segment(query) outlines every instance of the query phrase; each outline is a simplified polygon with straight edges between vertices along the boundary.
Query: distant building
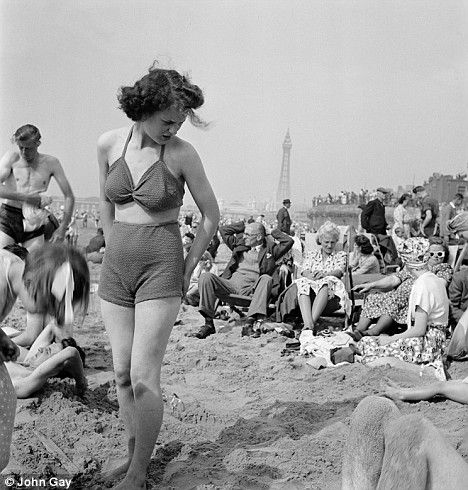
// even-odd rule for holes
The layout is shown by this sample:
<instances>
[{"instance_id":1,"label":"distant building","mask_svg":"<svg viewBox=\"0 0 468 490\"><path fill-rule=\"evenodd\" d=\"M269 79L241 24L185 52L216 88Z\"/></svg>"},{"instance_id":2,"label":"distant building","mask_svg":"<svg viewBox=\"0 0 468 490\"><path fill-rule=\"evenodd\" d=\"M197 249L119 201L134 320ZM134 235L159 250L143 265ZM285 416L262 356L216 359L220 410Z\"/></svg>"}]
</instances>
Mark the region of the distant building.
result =
<instances>
[{"instance_id":1,"label":"distant building","mask_svg":"<svg viewBox=\"0 0 468 490\"><path fill-rule=\"evenodd\" d=\"M430 196L436 199L440 203L449 203L456 193L460 193L464 195L468 189L468 181L466 180L467 174L459 174L455 176L449 175L443 175L435 172L428 180L428 181L423 184Z\"/></svg>"}]
</instances>

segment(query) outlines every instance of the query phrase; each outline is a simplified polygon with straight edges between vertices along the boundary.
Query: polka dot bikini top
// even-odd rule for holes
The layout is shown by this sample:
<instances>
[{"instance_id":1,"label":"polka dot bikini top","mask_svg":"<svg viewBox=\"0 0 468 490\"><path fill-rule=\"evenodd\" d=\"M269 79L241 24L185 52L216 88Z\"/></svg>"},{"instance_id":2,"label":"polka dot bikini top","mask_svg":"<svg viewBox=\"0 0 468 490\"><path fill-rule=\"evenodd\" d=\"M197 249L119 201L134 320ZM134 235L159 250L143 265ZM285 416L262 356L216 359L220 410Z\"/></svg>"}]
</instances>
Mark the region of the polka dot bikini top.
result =
<instances>
[{"instance_id":1,"label":"polka dot bikini top","mask_svg":"<svg viewBox=\"0 0 468 490\"><path fill-rule=\"evenodd\" d=\"M159 212L183 206L184 186L183 182L173 175L163 160L165 147L164 144L161 148L159 159L146 170L135 186L129 167L125 159L125 154L134 128L132 128L127 138L121 157L116 160L109 169L105 185L105 195L110 201L120 205L135 202L143 208L151 212Z\"/></svg>"}]
</instances>

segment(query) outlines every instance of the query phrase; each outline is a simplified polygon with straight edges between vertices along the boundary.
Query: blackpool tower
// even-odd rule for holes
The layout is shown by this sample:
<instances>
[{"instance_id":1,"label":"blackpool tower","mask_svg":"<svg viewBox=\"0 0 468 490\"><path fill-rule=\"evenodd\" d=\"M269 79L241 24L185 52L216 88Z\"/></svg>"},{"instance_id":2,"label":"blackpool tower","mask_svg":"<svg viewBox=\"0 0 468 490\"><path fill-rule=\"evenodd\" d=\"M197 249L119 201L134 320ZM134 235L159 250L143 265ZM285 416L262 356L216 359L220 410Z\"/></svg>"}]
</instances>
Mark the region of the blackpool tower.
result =
<instances>
[{"instance_id":1,"label":"blackpool tower","mask_svg":"<svg viewBox=\"0 0 468 490\"><path fill-rule=\"evenodd\" d=\"M280 176L276 198L277 207L281 206L283 199L289 198L291 197L290 192L290 154L292 146L291 140L288 128L283 144L283 156Z\"/></svg>"}]
</instances>

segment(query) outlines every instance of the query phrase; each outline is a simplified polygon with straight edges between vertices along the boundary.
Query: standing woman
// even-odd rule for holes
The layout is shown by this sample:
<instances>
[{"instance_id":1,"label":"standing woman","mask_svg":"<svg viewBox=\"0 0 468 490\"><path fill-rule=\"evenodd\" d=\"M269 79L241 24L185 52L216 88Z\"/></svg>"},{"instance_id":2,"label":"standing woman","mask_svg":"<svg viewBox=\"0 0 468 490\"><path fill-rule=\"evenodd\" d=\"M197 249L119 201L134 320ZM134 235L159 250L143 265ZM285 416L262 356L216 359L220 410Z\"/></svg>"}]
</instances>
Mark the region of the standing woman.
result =
<instances>
[{"instance_id":1,"label":"standing woman","mask_svg":"<svg viewBox=\"0 0 468 490\"><path fill-rule=\"evenodd\" d=\"M205 125L193 111L204 103L202 90L176 71L160 69L153 66L147 74L132 86L122 87L118 97L120 107L134 123L131 127L120 128L103 134L98 140L98 156L100 175L101 216L106 245L99 290L103 318L112 348L114 369L121 415L128 433L128 460L109 476L126 473L125 479L115 488L128 490L144 488L147 468L160 430L163 414L163 404L160 386L160 371L168 340L180 306L182 296L187 289L193 271L215 232L219 218L218 205L198 154L190 144L175 135L188 117L195 126ZM185 182L203 216L194 242L184 261L178 218L183 199Z\"/></svg>"},{"instance_id":2,"label":"standing woman","mask_svg":"<svg viewBox=\"0 0 468 490\"><path fill-rule=\"evenodd\" d=\"M410 227L411 219L409 214L406 208L407 207L411 197L409 194L405 193L398 199L398 204L394 210L394 225L392 231L392 235L394 235L397 228L403 229L405 238L410 238Z\"/></svg>"}]
</instances>

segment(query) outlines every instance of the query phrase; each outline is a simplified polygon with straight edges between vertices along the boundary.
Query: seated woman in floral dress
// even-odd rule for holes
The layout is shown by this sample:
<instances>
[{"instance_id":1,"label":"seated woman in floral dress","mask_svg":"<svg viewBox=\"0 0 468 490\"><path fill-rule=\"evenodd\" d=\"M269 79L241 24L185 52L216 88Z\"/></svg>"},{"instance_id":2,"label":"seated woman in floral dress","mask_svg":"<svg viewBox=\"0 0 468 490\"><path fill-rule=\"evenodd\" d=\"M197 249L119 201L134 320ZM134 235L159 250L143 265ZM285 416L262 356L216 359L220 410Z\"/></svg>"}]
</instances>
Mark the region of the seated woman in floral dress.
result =
<instances>
[{"instance_id":1,"label":"seated woman in floral dress","mask_svg":"<svg viewBox=\"0 0 468 490\"><path fill-rule=\"evenodd\" d=\"M416 278L406 264L402 270L392 275L383 278L377 281L359 285L353 289L358 292L364 293L374 289L391 290L384 292L372 292L365 299L358 325L352 335L355 340L359 340L365 335L371 336L378 335L389 330L395 323L405 325L407 317L409 297ZM444 280L447 286L451 280L453 271L450 265L446 263L448 259L448 250L442 239L438 237L429 238L428 260L427 267L436 275ZM377 320L376 325L370 328L371 324ZM404 246L404 241L400 249Z\"/></svg>"},{"instance_id":2,"label":"seated woman in floral dress","mask_svg":"<svg viewBox=\"0 0 468 490\"><path fill-rule=\"evenodd\" d=\"M429 364L435 367L439 373L443 373L442 362L442 354L445 347L446 333L448 322L449 302L446 290L446 282L429 270L428 265L430 245L427 239L419 237L406 239L400 252L407 268L416 279L413 285L410 295L407 316L407 330L403 332L392 336L382 335L378 337L365 337L359 341L358 348L362 356L362 363L368 363L383 358L395 358L409 363L420 364Z\"/></svg>"},{"instance_id":3,"label":"seated woman in floral dress","mask_svg":"<svg viewBox=\"0 0 468 490\"><path fill-rule=\"evenodd\" d=\"M349 308L349 299L344 284L341 280L345 273L347 260L346 253L341 251L335 251L340 235L336 225L328 221L318 229L317 241L320 245L320 249L309 252L305 258L301 268L301 277L295 281L297 288L298 302L304 325L303 330L311 330L315 332L316 322L325 310L334 311L341 307Z\"/></svg>"}]
</instances>

